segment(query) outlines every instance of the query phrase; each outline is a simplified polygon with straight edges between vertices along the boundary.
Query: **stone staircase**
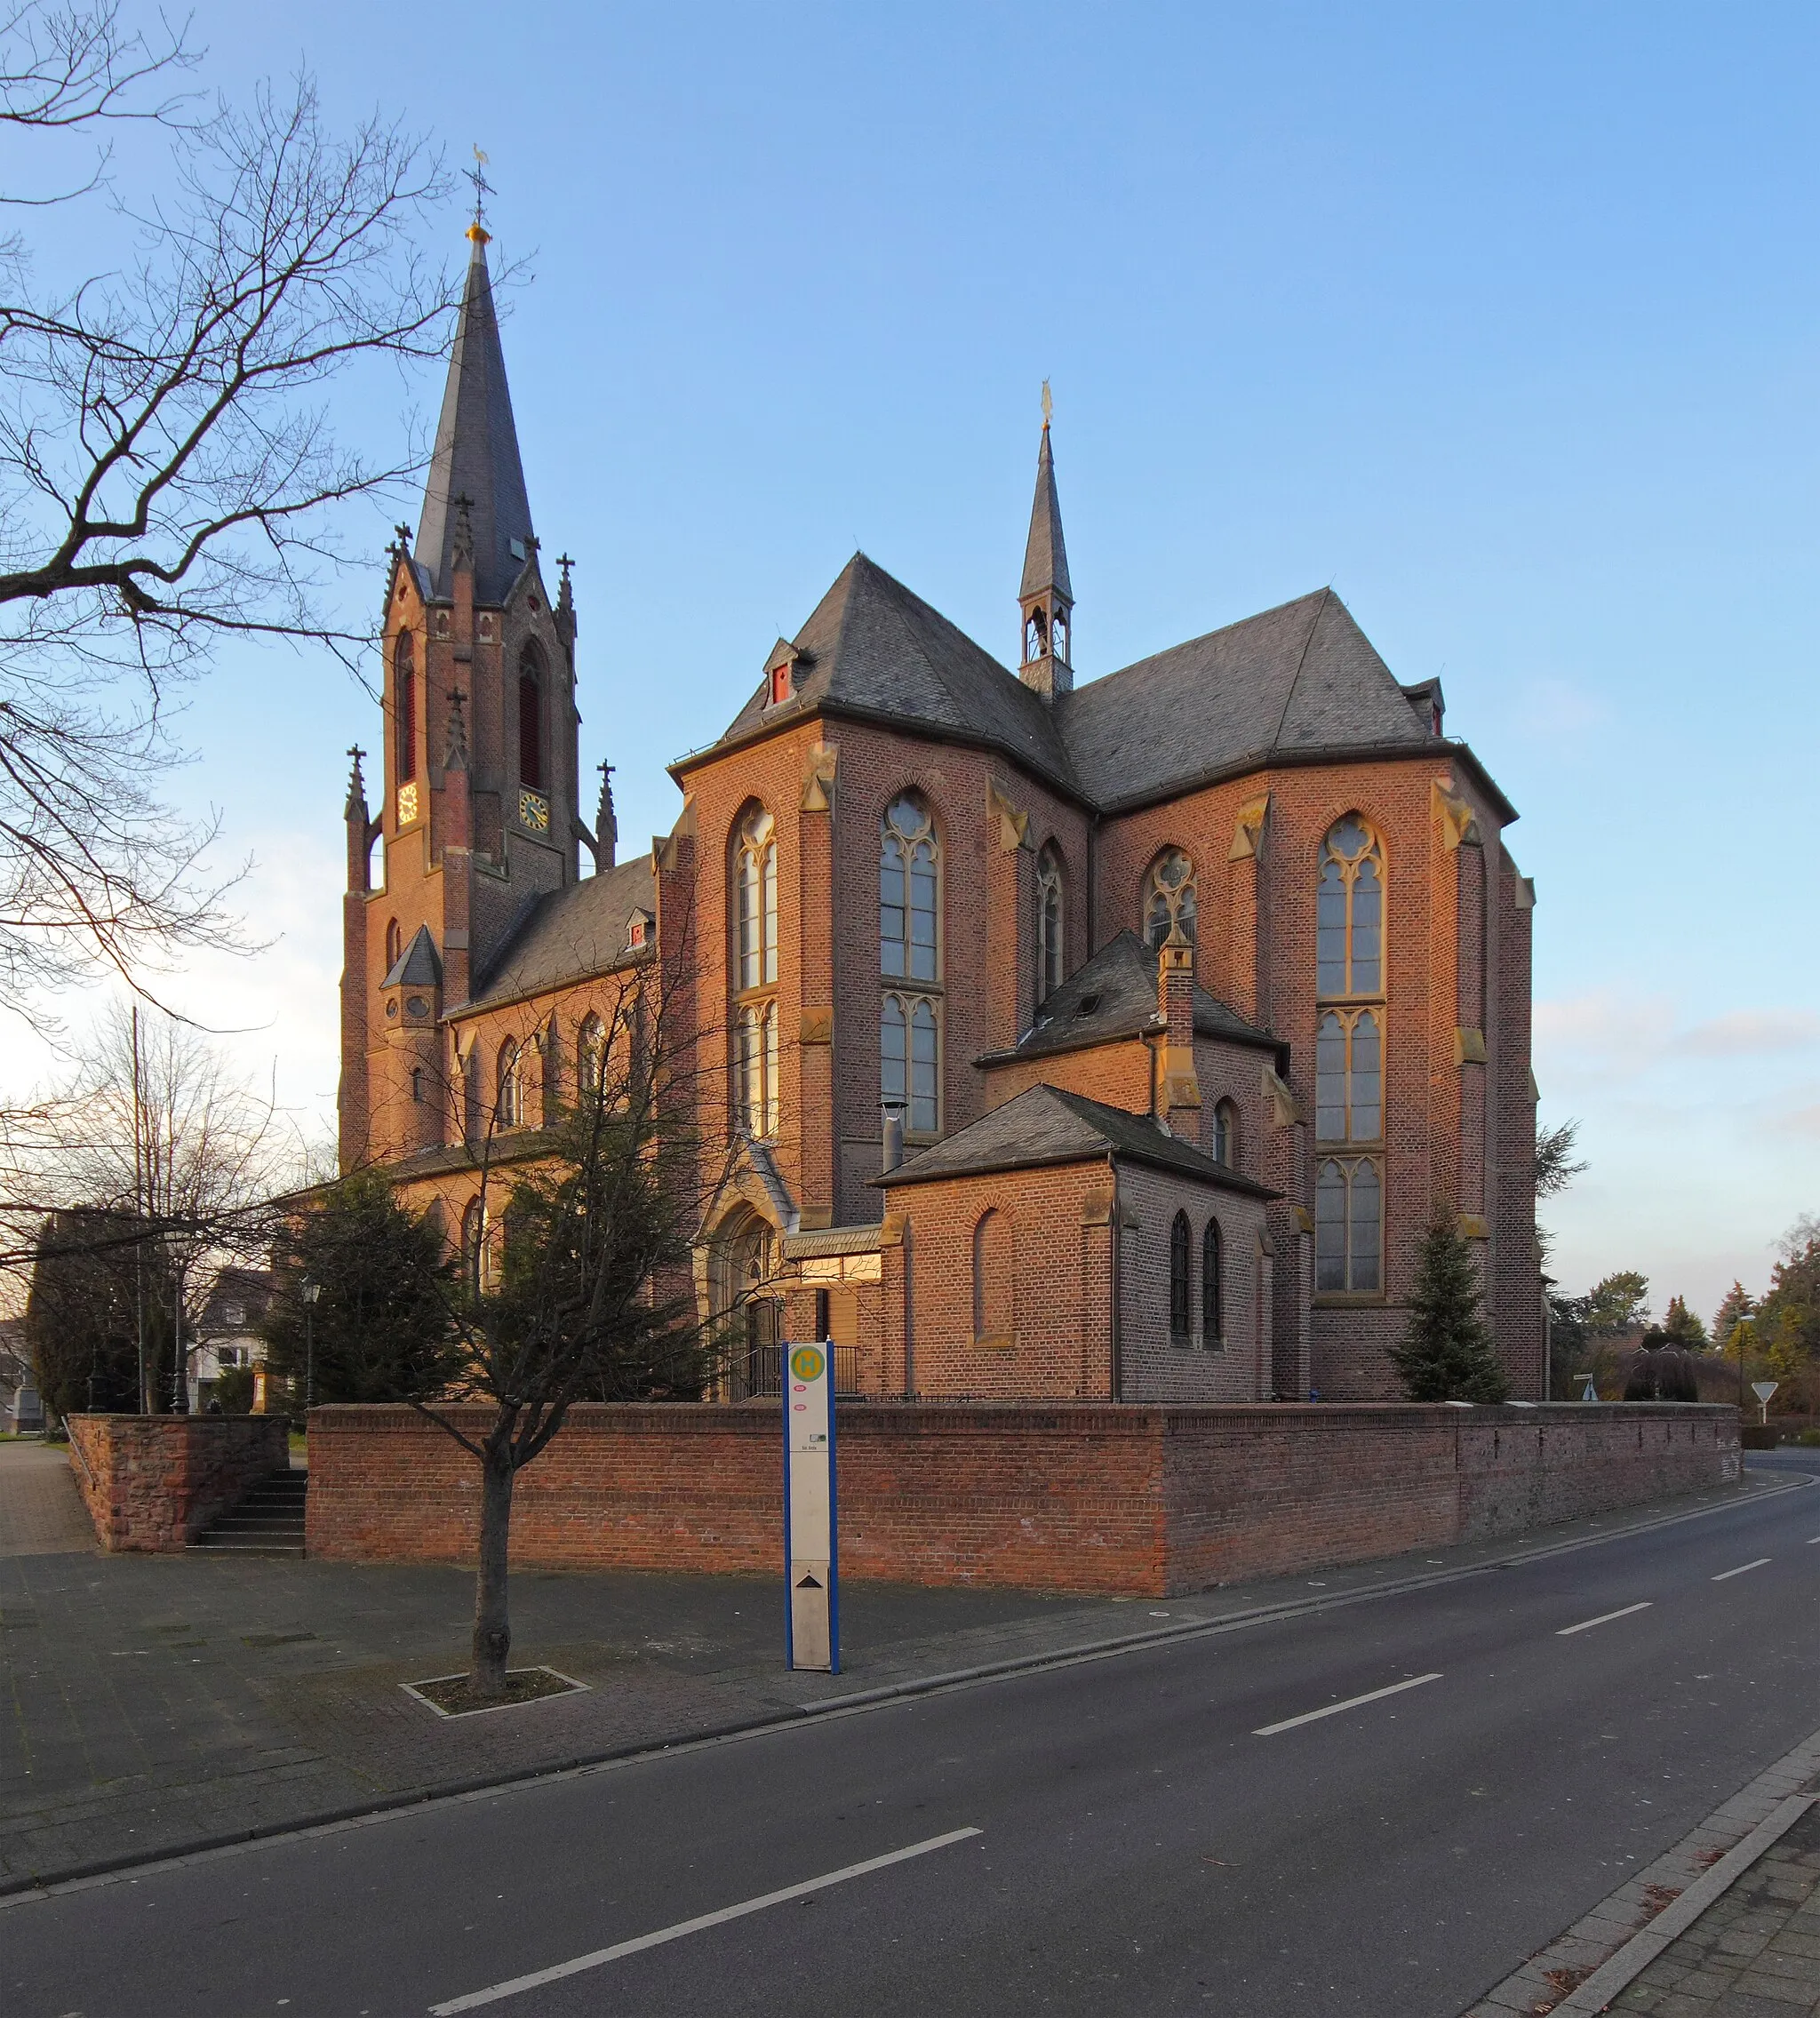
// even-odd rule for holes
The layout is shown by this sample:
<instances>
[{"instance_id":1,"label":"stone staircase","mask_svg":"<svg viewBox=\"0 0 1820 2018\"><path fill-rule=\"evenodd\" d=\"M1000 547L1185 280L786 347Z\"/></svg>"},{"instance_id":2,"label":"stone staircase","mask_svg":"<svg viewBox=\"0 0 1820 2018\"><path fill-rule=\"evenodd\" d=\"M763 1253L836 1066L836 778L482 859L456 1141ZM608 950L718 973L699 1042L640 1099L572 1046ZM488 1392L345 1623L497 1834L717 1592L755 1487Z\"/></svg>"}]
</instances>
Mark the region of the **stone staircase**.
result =
<instances>
[{"instance_id":1,"label":"stone staircase","mask_svg":"<svg viewBox=\"0 0 1820 2018\"><path fill-rule=\"evenodd\" d=\"M255 1485L247 1495L187 1546L188 1551L203 1550L269 1557L301 1557L305 1551L305 1517L307 1471L293 1469L273 1472Z\"/></svg>"}]
</instances>

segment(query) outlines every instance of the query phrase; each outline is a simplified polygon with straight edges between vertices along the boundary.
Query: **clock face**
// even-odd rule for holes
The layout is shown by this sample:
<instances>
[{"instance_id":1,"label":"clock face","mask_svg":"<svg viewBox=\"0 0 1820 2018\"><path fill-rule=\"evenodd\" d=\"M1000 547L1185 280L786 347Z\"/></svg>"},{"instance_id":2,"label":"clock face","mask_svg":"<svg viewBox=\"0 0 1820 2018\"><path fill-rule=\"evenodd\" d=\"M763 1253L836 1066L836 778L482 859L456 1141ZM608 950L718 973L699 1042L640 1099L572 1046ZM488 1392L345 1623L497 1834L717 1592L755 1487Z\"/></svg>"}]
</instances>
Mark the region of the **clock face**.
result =
<instances>
[{"instance_id":1,"label":"clock face","mask_svg":"<svg viewBox=\"0 0 1820 2018\"><path fill-rule=\"evenodd\" d=\"M400 786L397 795L397 818L400 826L407 826L417 819L419 808L418 786L414 781Z\"/></svg>"},{"instance_id":2,"label":"clock face","mask_svg":"<svg viewBox=\"0 0 1820 2018\"><path fill-rule=\"evenodd\" d=\"M519 816L522 823L531 831L540 833L547 831L549 824L549 802L539 794L529 789L521 792L519 802Z\"/></svg>"}]
</instances>

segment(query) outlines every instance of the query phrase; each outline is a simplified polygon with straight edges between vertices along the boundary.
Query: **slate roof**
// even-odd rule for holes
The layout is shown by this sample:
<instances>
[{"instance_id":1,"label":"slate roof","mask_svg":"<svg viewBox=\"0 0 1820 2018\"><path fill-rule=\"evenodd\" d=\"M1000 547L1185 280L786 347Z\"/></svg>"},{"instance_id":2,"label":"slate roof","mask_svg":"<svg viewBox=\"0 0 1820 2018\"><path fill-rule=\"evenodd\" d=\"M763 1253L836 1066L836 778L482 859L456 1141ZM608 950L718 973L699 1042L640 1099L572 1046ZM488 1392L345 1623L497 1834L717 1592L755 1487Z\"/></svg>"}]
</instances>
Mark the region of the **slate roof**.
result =
<instances>
[{"instance_id":1,"label":"slate roof","mask_svg":"<svg viewBox=\"0 0 1820 2018\"><path fill-rule=\"evenodd\" d=\"M651 957L651 945L635 954L627 945L627 921L635 910L656 913L655 875L649 854L630 858L608 871L539 898L513 929L459 1013L515 1000L603 973L635 959Z\"/></svg>"},{"instance_id":2,"label":"slate roof","mask_svg":"<svg viewBox=\"0 0 1820 2018\"><path fill-rule=\"evenodd\" d=\"M1166 797L1213 777L1328 755L1445 753L1470 762L1507 818L1516 815L1463 745L1433 734L1422 686L1405 690L1332 590L1320 590L1093 680L1048 703L960 630L861 553L852 558L794 642L800 653L794 700L770 708L762 682L713 750L819 706L955 735L1000 749L1082 802L1109 812ZM670 767L678 779L705 749Z\"/></svg>"},{"instance_id":3,"label":"slate roof","mask_svg":"<svg viewBox=\"0 0 1820 2018\"><path fill-rule=\"evenodd\" d=\"M1103 1159L1109 1154L1159 1168L1259 1199L1281 1195L1217 1161L1190 1144L1167 1134L1151 1119L1048 1086L1034 1086L869 1184L882 1188L946 1178Z\"/></svg>"},{"instance_id":4,"label":"slate roof","mask_svg":"<svg viewBox=\"0 0 1820 2018\"><path fill-rule=\"evenodd\" d=\"M953 731L995 745L1075 794L1073 769L1049 705L959 629L862 554L855 554L793 642L798 651L794 700L767 709L768 688L762 682L721 739L722 744L824 702L871 715Z\"/></svg>"},{"instance_id":5,"label":"slate roof","mask_svg":"<svg viewBox=\"0 0 1820 2018\"><path fill-rule=\"evenodd\" d=\"M381 987L409 986L440 987L443 977L441 962L432 937L427 925L420 926L381 984Z\"/></svg>"},{"instance_id":6,"label":"slate roof","mask_svg":"<svg viewBox=\"0 0 1820 2018\"><path fill-rule=\"evenodd\" d=\"M502 604L528 556L532 526L483 239L475 239L418 530L416 558L420 580L427 577L431 596L446 599L451 593L451 558L459 515L454 500L464 495L471 500L470 519L474 538L476 603ZM514 539L527 550L518 556L510 552Z\"/></svg>"},{"instance_id":7,"label":"slate roof","mask_svg":"<svg viewBox=\"0 0 1820 2018\"><path fill-rule=\"evenodd\" d=\"M1136 931L1127 929L1071 975L1045 1000L1032 1027L1011 1049L985 1055L975 1062L982 1065L1020 1060L1154 1032L1160 1028L1156 957ZM1195 1034L1227 1040L1275 1052L1281 1043L1271 1032L1253 1025L1197 984L1193 995Z\"/></svg>"},{"instance_id":8,"label":"slate roof","mask_svg":"<svg viewBox=\"0 0 1820 2018\"><path fill-rule=\"evenodd\" d=\"M1081 784L1091 800L1106 809L1161 795L1212 774L1300 753L1351 748L1440 747L1391 672L1334 592L1325 588L1160 653L1077 688L1057 702L1058 724Z\"/></svg>"},{"instance_id":9,"label":"slate roof","mask_svg":"<svg viewBox=\"0 0 1820 2018\"><path fill-rule=\"evenodd\" d=\"M1049 425L1042 428L1034 498L1019 593L1020 602L1053 587L1065 601L1073 601L1054 469Z\"/></svg>"}]
</instances>

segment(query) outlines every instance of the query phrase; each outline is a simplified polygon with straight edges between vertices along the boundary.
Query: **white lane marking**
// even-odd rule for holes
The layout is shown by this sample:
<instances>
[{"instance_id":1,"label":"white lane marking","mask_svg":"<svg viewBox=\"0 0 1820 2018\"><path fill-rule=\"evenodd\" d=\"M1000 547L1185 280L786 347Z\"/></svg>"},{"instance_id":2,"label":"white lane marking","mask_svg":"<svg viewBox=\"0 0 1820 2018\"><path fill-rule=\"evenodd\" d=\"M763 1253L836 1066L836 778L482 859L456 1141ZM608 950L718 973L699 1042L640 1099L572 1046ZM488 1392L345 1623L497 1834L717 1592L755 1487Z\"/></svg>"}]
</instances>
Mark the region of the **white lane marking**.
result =
<instances>
[{"instance_id":1,"label":"white lane marking","mask_svg":"<svg viewBox=\"0 0 1820 2018\"><path fill-rule=\"evenodd\" d=\"M1642 1601L1557 1631L1557 1637L1570 1636L1651 1607L1652 1601Z\"/></svg>"},{"instance_id":2,"label":"white lane marking","mask_svg":"<svg viewBox=\"0 0 1820 2018\"><path fill-rule=\"evenodd\" d=\"M1719 1574L1709 1580L1712 1581L1723 1581L1768 1564L1773 1559L1761 1558Z\"/></svg>"},{"instance_id":3,"label":"white lane marking","mask_svg":"<svg viewBox=\"0 0 1820 2018\"><path fill-rule=\"evenodd\" d=\"M984 1834L983 1829L970 1826L713 1911L532 1973L511 1979L431 2006L432 2018L448 2018L521 1993L870 1873Z\"/></svg>"},{"instance_id":4,"label":"white lane marking","mask_svg":"<svg viewBox=\"0 0 1820 2018\"><path fill-rule=\"evenodd\" d=\"M1261 1736L1275 1735L1441 1679L1438 1671L1414 1678L1257 1729L1251 1734Z\"/></svg>"}]
</instances>

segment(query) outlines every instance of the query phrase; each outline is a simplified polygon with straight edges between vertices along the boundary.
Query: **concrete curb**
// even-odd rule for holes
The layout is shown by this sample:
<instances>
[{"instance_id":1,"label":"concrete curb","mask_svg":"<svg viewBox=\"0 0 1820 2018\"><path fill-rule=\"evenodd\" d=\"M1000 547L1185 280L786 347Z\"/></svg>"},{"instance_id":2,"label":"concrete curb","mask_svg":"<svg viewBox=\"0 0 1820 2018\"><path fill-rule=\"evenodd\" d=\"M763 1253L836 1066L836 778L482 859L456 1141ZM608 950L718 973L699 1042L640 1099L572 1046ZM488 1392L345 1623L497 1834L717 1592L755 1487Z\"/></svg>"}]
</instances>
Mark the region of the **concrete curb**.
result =
<instances>
[{"instance_id":1,"label":"concrete curb","mask_svg":"<svg viewBox=\"0 0 1820 2018\"><path fill-rule=\"evenodd\" d=\"M1785 1798L1769 1816L1626 1943L1554 2009L1557 2016L1598 2014L1718 1900L1803 1815L1820 1796L1807 1794Z\"/></svg>"},{"instance_id":2,"label":"concrete curb","mask_svg":"<svg viewBox=\"0 0 1820 2018\"><path fill-rule=\"evenodd\" d=\"M473 1799L714 1745L806 1727L820 1718L865 1712L916 1697L1051 1669L1058 1669L1344 1607L1446 1584L1681 1524L1820 1484L1820 1474L1802 1476L1704 1506L1614 1527L1611 1531L1520 1550L1481 1561L1314 1598L1290 1599L1227 1614L928 1675L801 1704L792 1710L708 1727L655 1743L645 1740L510 1773L443 1782L301 1817L204 1837L148 1855L124 1855L68 1867L52 1877L0 1878L0 1910L126 1877L229 1854L258 1844L307 1838L368 1822L395 1818L441 1802Z\"/></svg>"}]
</instances>

